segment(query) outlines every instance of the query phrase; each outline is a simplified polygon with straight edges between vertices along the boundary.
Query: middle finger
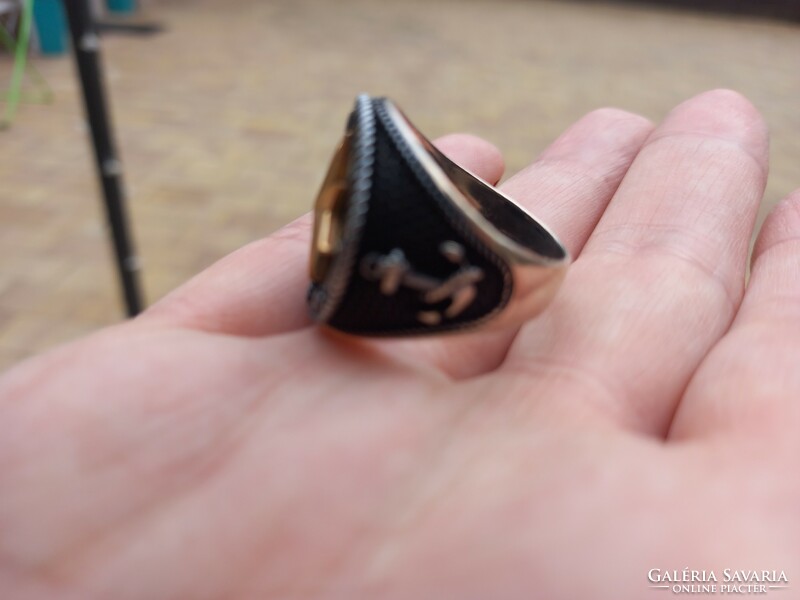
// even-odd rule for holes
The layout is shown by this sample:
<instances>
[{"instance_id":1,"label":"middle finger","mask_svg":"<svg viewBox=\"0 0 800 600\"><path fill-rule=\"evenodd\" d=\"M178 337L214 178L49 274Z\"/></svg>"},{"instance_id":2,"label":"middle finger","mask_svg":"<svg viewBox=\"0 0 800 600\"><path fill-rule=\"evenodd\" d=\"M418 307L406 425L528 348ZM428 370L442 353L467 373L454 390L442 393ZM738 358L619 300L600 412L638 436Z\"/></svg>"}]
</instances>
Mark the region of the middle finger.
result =
<instances>
[{"instance_id":1,"label":"middle finger","mask_svg":"<svg viewBox=\"0 0 800 600\"><path fill-rule=\"evenodd\" d=\"M727 329L742 297L749 241L766 180L768 151L766 126L752 104L734 92L721 90L702 94L678 106L653 133L636 159L580 257L568 275L559 296L542 317L524 327L503 367L514 373L534 374L538 384L528 400L570 414L599 413L634 429L654 433L665 433L678 399L700 361Z\"/></svg>"}]
</instances>

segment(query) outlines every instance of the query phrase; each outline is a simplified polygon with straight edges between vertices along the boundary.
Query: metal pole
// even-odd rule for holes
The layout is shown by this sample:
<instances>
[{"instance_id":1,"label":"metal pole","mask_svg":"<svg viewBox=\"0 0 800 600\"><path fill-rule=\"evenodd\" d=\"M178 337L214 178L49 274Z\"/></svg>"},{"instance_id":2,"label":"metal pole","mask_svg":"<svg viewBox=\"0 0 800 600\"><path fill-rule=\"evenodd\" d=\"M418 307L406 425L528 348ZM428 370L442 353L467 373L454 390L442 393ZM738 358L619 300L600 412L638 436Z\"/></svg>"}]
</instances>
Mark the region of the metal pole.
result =
<instances>
[{"instance_id":1,"label":"metal pole","mask_svg":"<svg viewBox=\"0 0 800 600\"><path fill-rule=\"evenodd\" d=\"M72 47L80 79L86 114L89 122L97 170L102 189L107 220L111 230L118 271L128 316L133 316L139 313L142 307L138 278L139 264L128 229L122 184L122 165L116 154L104 93L102 67L100 57L100 43L91 14L89 0L64 0L72 39Z\"/></svg>"}]
</instances>

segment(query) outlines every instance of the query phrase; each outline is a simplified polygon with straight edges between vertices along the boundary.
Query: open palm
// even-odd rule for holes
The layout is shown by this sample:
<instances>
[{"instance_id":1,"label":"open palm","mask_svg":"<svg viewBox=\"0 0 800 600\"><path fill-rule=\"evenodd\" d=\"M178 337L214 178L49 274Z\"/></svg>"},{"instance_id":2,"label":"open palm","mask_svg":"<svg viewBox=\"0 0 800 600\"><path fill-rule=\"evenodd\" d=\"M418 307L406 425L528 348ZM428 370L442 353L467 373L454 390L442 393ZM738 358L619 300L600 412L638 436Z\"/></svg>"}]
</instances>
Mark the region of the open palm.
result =
<instances>
[{"instance_id":1,"label":"open palm","mask_svg":"<svg viewBox=\"0 0 800 600\"><path fill-rule=\"evenodd\" d=\"M648 570L773 569L800 578L800 401L800 195L779 205L762 230L747 291L744 284L749 241L767 175L768 142L764 123L752 105L735 93L716 90L680 105L655 129L643 118L614 109L597 110L577 122L531 165L508 180L502 188L555 230L577 258L554 304L519 330L413 340L354 340L311 328L304 307L309 220L305 218L221 261L136 319L23 364L0 379L0 598L156 599L269 598L640 599L671 592L649 588ZM438 143L450 157L487 180L500 179L503 161L490 145L470 136L451 136Z\"/></svg>"}]
</instances>

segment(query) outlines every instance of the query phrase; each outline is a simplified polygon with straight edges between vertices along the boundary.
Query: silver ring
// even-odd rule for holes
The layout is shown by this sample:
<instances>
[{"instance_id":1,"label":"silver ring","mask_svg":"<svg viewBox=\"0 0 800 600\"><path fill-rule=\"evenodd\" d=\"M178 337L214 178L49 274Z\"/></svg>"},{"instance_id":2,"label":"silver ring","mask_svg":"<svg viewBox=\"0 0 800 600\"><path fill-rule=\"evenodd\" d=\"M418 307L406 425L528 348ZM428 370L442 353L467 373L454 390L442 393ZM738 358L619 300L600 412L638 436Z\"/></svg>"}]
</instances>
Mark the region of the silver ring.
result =
<instances>
[{"instance_id":1,"label":"silver ring","mask_svg":"<svg viewBox=\"0 0 800 600\"><path fill-rule=\"evenodd\" d=\"M310 265L311 284L308 297L311 316L320 324L355 335L420 335L469 330L478 327L500 328L519 325L540 313L552 301L570 262L568 250L550 230L496 188L452 162L431 144L390 99L361 96L350 116L343 141L336 152L316 202Z\"/></svg>"}]
</instances>

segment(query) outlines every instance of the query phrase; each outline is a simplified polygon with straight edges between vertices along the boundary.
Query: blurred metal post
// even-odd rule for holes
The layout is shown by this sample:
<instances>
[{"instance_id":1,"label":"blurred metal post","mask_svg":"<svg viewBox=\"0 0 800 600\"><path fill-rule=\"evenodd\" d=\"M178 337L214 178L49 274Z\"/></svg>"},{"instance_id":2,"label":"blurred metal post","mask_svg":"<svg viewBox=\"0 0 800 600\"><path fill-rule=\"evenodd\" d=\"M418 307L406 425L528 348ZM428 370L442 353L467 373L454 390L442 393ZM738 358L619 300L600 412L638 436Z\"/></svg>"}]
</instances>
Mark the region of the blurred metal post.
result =
<instances>
[{"instance_id":1,"label":"blurred metal post","mask_svg":"<svg viewBox=\"0 0 800 600\"><path fill-rule=\"evenodd\" d=\"M104 93L99 39L92 16L89 0L64 0L72 41L72 47L80 80L86 113L89 123L97 170L102 189L107 220L111 230L119 277L124 297L127 314L132 317L141 311L142 305L138 278L139 262L134 250L127 222L122 185L122 165L116 154Z\"/></svg>"}]
</instances>

